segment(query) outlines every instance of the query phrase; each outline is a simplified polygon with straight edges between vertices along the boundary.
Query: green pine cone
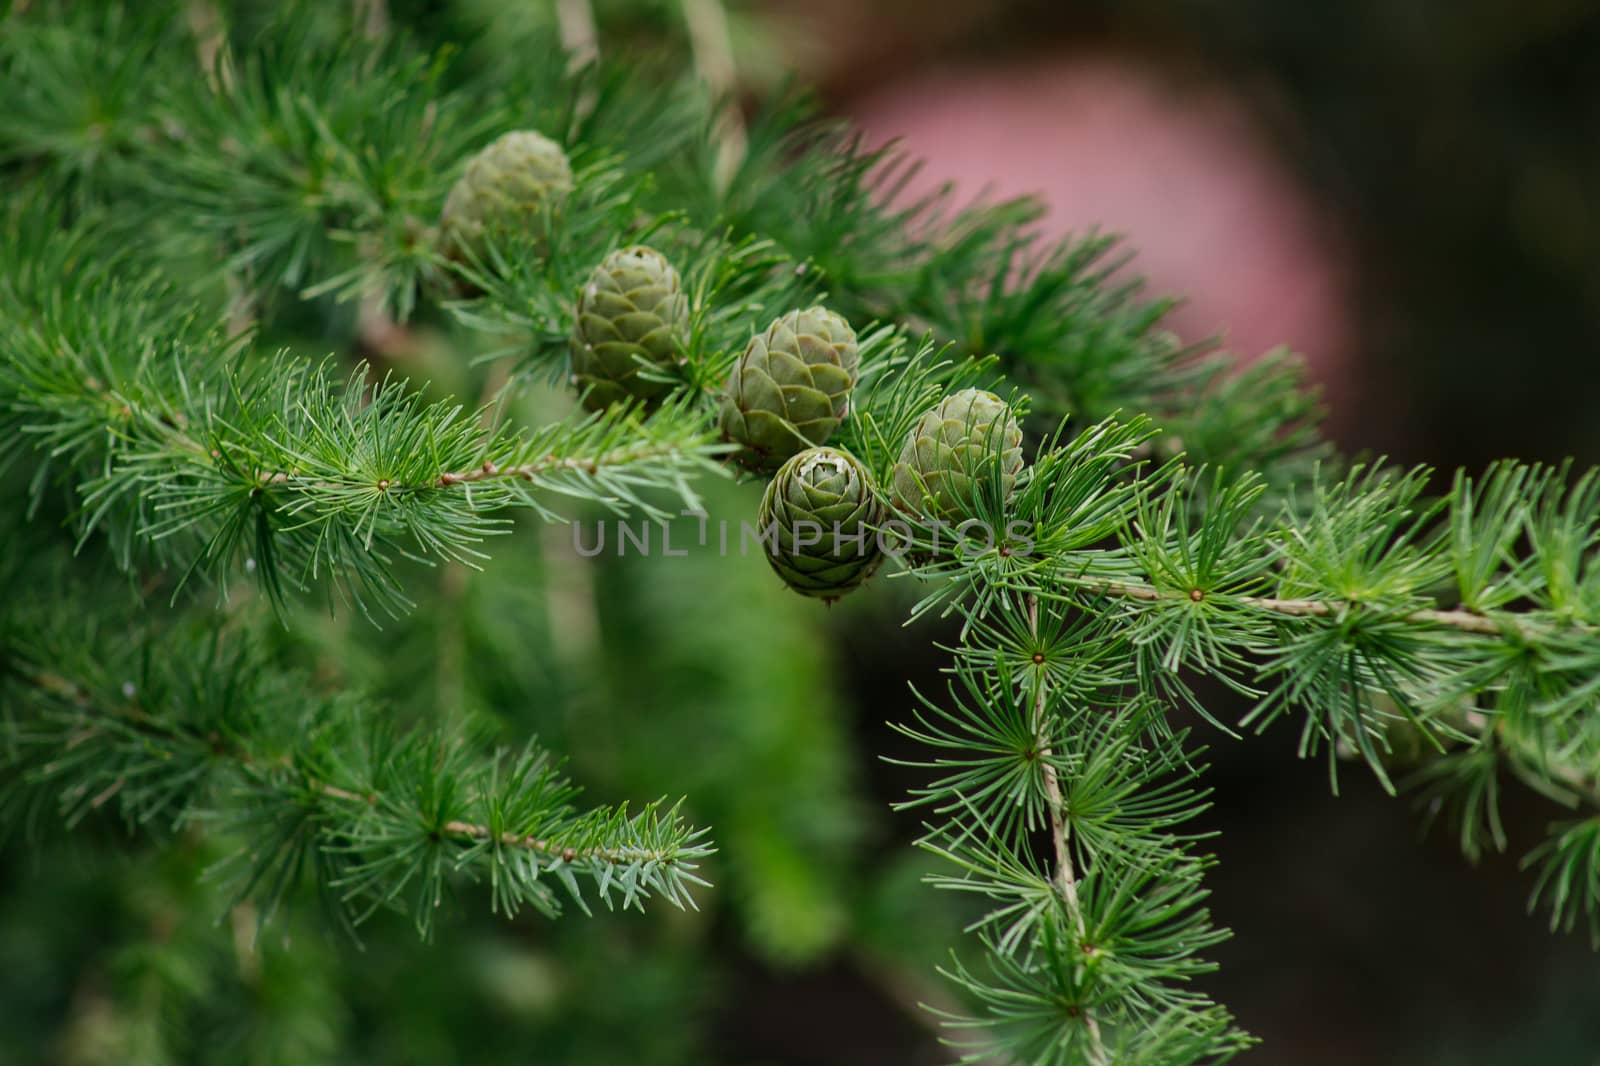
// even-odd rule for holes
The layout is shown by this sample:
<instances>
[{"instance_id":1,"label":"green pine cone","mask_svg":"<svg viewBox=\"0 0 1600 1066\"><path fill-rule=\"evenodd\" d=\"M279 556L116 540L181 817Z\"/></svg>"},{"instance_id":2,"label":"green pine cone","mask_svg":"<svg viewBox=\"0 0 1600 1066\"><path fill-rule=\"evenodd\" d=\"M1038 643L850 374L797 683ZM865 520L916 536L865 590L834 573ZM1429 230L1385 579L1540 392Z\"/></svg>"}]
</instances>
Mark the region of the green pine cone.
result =
<instances>
[{"instance_id":1,"label":"green pine cone","mask_svg":"<svg viewBox=\"0 0 1600 1066\"><path fill-rule=\"evenodd\" d=\"M951 395L923 414L906 439L892 474L892 496L896 507L909 512L919 512L951 522L968 516L976 495L974 486L998 473L1004 498L1009 500L1023 464L1021 428L1006 403L993 393L968 388Z\"/></svg>"},{"instance_id":2,"label":"green pine cone","mask_svg":"<svg viewBox=\"0 0 1600 1066\"><path fill-rule=\"evenodd\" d=\"M768 543L768 562L789 587L803 595L834 600L862 584L883 560L876 529L883 517L869 471L855 457L834 448L818 447L798 453L784 463L766 489L758 512L762 536L772 535Z\"/></svg>"},{"instance_id":3,"label":"green pine cone","mask_svg":"<svg viewBox=\"0 0 1600 1066\"><path fill-rule=\"evenodd\" d=\"M741 445L735 459L752 470L770 471L806 448L823 445L847 414L849 398L858 377L858 353L855 332L842 317L820 306L788 313L773 321L764 334L753 337L730 375L719 413L719 423L724 439Z\"/></svg>"},{"instance_id":4,"label":"green pine cone","mask_svg":"<svg viewBox=\"0 0 1600 1066\"><path fill-rule=\"evenodd\" d=\"M535 131L514 131L504 134L475 155L448 194L442 213L441 224L445 252L454 258L482 257L486 250L486 233L526 225L542 211L547 202L572 190L575 181L566 154L558 144Z\"/></svg>"},{"instance_id":5,"label":"green pine cone","mask_svg":"<svg viewBox=\"0 0 1600 1066\"><path fill-rule=\"evenodd\" d=\"M667 368L681 358L681 350L687 339L689 309L678 272L659 252L641 245L613 251L594 269L579 295L570 345L573 384L583 393L585 405L593 411L633 399L654 400L671 387L669 383L641 376L641 371L651 366Z\"/></svg>"}]
</instances>

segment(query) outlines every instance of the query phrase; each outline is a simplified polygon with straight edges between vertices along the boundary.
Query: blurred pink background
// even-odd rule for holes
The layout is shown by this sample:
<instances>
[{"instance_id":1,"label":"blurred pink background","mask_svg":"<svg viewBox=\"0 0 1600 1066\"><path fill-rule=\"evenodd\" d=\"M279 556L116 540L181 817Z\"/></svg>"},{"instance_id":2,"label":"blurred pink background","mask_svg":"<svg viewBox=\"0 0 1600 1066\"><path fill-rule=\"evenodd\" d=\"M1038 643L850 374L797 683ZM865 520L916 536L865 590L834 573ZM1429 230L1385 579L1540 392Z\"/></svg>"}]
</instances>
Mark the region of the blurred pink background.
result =
<instances>
[{"instance_id":1,"label":"blurred pink background","mask_svg":"<svg viewBox=\"0 0 1600 1066\"><path fill-rule=\"evenodd\" d=\"M1101 53L1070 53L988 67L928 70L854 99L850 109L873 143L897 137L912 155L928 161L909 196L953 178L963 194L1040 195L1050 207L1044 226L1052 236L1098 228L1123 235L1137 256L1129 268L1147 277L1150 295L1182 294L1186 301L1167 323L1188 341L1219 334L1229 349L1247 358L1284 343L1305 355L1336 413L1350 386L1345 374L1351 342L1343 285L1345 256L1331 228L1281 165L1242 104L1221 87L1125 56Z\"/></svg>"}]
</instances>

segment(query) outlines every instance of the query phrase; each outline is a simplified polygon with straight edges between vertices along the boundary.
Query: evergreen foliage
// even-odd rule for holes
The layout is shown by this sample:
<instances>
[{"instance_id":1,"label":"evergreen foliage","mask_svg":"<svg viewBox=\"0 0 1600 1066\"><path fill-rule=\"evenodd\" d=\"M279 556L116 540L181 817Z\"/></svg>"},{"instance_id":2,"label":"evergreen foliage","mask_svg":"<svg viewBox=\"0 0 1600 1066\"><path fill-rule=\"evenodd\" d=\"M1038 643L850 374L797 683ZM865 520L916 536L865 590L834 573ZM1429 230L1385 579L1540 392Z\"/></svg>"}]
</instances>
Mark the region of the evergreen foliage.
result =
<instances>
[{"instance_id":1,"label":"evergreen foliage","mask_svg":"<svg viewBox=\"0 0 1600 1066\"><path fill-rule=\"evenodd\" d=\"M97 1034L124 1061L399 1061L327 1012L340 952L294 904L311 891L358 937L397 910L433 941L483 936L446 896L484 897L493 913L711 905L727 882L745 932L774 959L813 959L841 937L855 809L821 655L769 574L717 558L590 562L561 523L627 518L692 541L690 514L755 504L735 491L717 409L742 354L774 319L824 302L852 325L850 385L823 394L827 438L876 483L874 513L905 538L892 569L918 596L910 616L954 618L946 691L919 693L900 729L926 752L902 817L922 818L934 885L969 899L934 1013L966 1061L1169 1064L1226 1061L1252 1042L1195 984L1223 937L1206 912L1203 736L1237 734L1206 709L1195 679L1217 680L1253 701L1240 729L1296 722L1304 756L1358 756L1388 789L1412 785L1472 854L1508 846L1495 807L1505 772L1574 810L1528 858L1533 899L1555 928L1600 929L1600 474L1505 462L1475 477L1334 461L1316 439L1316 405L1289 355L1249 365L1171 337L1105 236L1040 245L1032 202L958 204L950 190L910 206L895 195L911 164L780 96L731 138L727 114L680 55L569 61L557 22L468 1L393 12L387 29L340 5L80 4L35 0L1 22L0 410L7 490L26 505L3 526L4 810L57 879L63 830L91 834L105 862L108 814L140 832L127 861L151 896L300 932L293 947L248 948L261 1016L208 1021L238 994L211 978L219 941L187 926ZM661 403L584 413L547 387L564 381L581 289L607 256L646 243L677 268L687 306L672 353L628 367ZM548 135L571 160L572 190L537 203L538 218L457 249L439 224L448 194L479 149L518 129ZM628 1027L682 978L668 954L604 1018L605 965L576 978L600 1033ZM962 454L937 496L895 491L933 437ZM551 750L608 793L686 795L685 801L585 807ZM195 1033L223 1025L233 1038L217 1047L163 1030L174 1001ZM637 1061L688 1061L695 1041L671 1033ZM400 321L445 354L397 350L387 339ZM951 399L974 411L985 388L983 426L940 417ZM213 872L198 888L162 870L178 861ZM597 1061L576 1034L550 1061ZM947 912L913 912L922 940Z\"/></svg>"}]
</instances>

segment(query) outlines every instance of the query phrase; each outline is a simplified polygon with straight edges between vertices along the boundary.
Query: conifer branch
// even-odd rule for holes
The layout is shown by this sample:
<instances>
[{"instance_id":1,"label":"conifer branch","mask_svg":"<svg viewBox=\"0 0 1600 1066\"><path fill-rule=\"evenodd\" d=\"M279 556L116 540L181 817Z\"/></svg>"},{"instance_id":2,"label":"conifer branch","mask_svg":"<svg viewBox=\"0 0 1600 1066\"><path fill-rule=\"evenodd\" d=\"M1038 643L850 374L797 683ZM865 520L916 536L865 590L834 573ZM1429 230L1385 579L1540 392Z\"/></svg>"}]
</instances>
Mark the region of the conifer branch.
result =
<instances>
[{"instance_id":1,"label":"conifer branch","mask_svg":"<svg viewBox=\"0 0 1600 1066\"><path fill-rule=\"evenodd\" d=\"M1158 448L1241 470L1255 466L1281 483L1323 450L1316 438L1317 406L1297 363L1278 353L1236 373L1233 362L1178 343L1158 326L1170 302L1144 300L1139 282L1120 279L1126 256L1100 235L1043 245L1033 230L1041 207L1029 200L956 207L950 190L908 205L892 195L914 165L889 150L868 151L846 131L818 120L808 106L787 100L757 120L733 182L722 150L706 168L651 175L662 210L707 204L695 222L777 242L794 262L816 264L842 310L855 319L886 318L932 328L936 336L976 355L992 351L1047 416L1107 417L1117 410L1149 412L1165 427ZM186 230L241 244L231 260L261 287L378 298L405 317L424 282L441 268L424 223L442 199L451 163L514 119L472 88L444 90L440 66L386 44L303 42L246 58L238 86L200 98L173 88L168 67L153 67L147 97L175 102L153 127L184 130L184 138L129 137L130 150L144 154L136 189L172 205L172 215ZM613 110L582 118L583 130L605 148L626 149L623 166L644 166L701 138L709 127L704 100L699 111L663 114L656 86L632 85L606 98ZM598 174L588 174L548 255L564 301L594 261L594 242L632 222L590 195ZM690 3L696 49L720 84L728 78L720 8ZM574 105L592 89L585 74L537 64L557 80L522 93ZM516 316L548 294L500 291L474 317ZM659 149L641 152L636 141L647 126ZM562 266L569 244L583 249L578 263ZM276 93L261 83L268 63Z\"/></svg>"},{"instance_id":2,"label":"conifer branch","mask_svg":"<svg viewBox=\"0 0 1600 1066\"><path fill-rule=\"evenodd\" d=\"M1101 1064L1125 1061L1224 1061L1250 1043L1220 1008L1183 986L1212 967L1197 955L1228 934L1209 925L1199 879L1208 861L1190 853L1197 836L1181 828L1204 807L1202 795L1188 787L1197 773L1178 736L1165 728L1154 705L1120 694L1114 678L1102 673L1110 650L1095 618L1047 611L1051 600L1007 592L982 611L963 610L967 634L956 650L950 699L941 706L926 700L916 725L902 730L935 753L923 764L941 775L906 804L935 811L922 845L952 864L954 872L931 879L940 887L984 896L992 909L974 925L986 950L987 975L958 961L946 971L983 1009L975 1018L947 1017L947 1026L984 1033L1020 1061ZM1029 837L1039 828L1050 832L1053 860L1037 871ZM990 1061L995 1052L988 1042L972 1044L964 1061Z\"/></svg>"},{"instance_id":3,"label":"conifer branch","mask_svg":"<svg viewBox=\"0 0 1600 1066\"><path fill-rule=\"evenodd\" d=\"M710 853L702 832L685 825L677 808L651 804L630 815L625 807L579 812L571 804L577 795L536 748L480 761L458 742L437 734L389 735L372 713L347 699L324 701L268 667L254 647L211 637L173 634L159 638L165 657L138 665L104 661L105 647L31 641L16 648L5 672L18 713L2 729L13 810L25 809L28 795L54 796L69 825L115 801L129 824L214 825L242 838L226 863L241 891L270 914L291 887L273 869L291 857L271 841L284 840L324 873L317 889L333 893L343 913L355 921L382 905L405 904L426 934L447 874L492 880L495 910L511 914L524 903L552 916L560 909L552 884L587 910L574 875L591 879L608 905L615 891L624 907L640 907L652 894L689 907L699 859ZM418 875L421 891L401 896ZM62 672L61 662L81 668L73 677Z\"/></svg>"},{"instance_id":4,"label":"conifer branch","mask_svg":"<svg viewBox=\"0 0 1600 1066\"><path fill-rule=\"evenodd\" d=\"M82 686L53 672L21 661L10 663L10 670L42 695L67 702L90 721L129 720L144 736L153 740L193 742L198 738L171 724L130 697L116 707L98 704ZM644 862L672 864L679 861L678 851L597 845L578 848L547 837L494 830L490 826L451 818L439 825L440 834L469 841L492 841L510 847L529 850L568 863L592 859L619 865ZM383 799L374 791L355 791L305 776L302 785L311 792L331 799L377 807ZM213 754L254 771L263 769L248 752L236 747L224 746L219 738L207 737ZM88 803L95 810L105 806L126 784L127 778L121 775ZM295 759L280 755L270 769L296 772ZM74 733L74 746L93 740L94 726L90 725Z\"/></svg>"},{"instance_id":5,"label":"conifer branch","mask_svg":"<svg viewBox=\"0 0 1600 1066\"><path fill-rule=\"evenodd\" d=\"M396 554L472 563L483 539L506 528L497 513L517 506L553 520L550 498L563 495L657 517L694 504L693 477L720 470L710 428L689 403L669 404L651 417L619 411L529 433L483 426L479 413L444 400L427 404L401 380L368 381L363 367L341 382L329 365L311 365L286 355L253 359L156 277L119 282L108 274L128 268L114 258L103 268L80 269L70 290L53 293L24 271L0 282L11 301L0 317L9 359L0 368L0 424L36 445L35 495L55 481L78 503L81 534L108 534L126 567L148 559L220 581L244 568L276 599L330 577L365 607L393 613L406 603L390 571ZM48 245L49 221L16 214L9 220L19 250ZM49 253L69 257L98 246L93 238L71 234ZM128 312L149 299L165 314L145 321Z\"/></svg>"},{"instance_id":6,"label":"conifer branch","mask_svg":"<svg viewBox=\"0 0 1600 1066\"><path fill-rule=\"evenodd\" d=\"M1022 534L952 551L948 529L942 556L923 530L913 540L928 559L917 571L941 580L918 610L952 606L984 633L1006 615L1009 596L1033 597L1086 619L1080 653L1087 665L1104 658L1113 687L1184 703L1220 726L1193 695L1186 672L1219 679L1256 702L1242 724L1263 727L1293 711L1303 714L1302 754L1326 750L1332 777L1338 753L1360 755L1387 788L1401 749L1416 746L1435 752L1415 776L1431 811L1457 811L1465 851L1508 846L1498 818L1496 768L1504 764L1531 786L1568 805L1593 799L1600 761L1593 693L1600 691L1599 589L1600 473L1570 479L1565 470L1502 464L1476 479L1460 476L1438 499L1426 499L1427 473L1355 467L1339 478L1317 479L1304 499L1286 501L1270 519L1257 506L1265 487L1258 478L1234 482L1167 464L1151 472L1134 465L1147 429L1109 424L1091 428L1036 461L1032 480L1011 503L982 483L972 508L991 530L1022 515ZM1564 825L1527 860L1542 867L1535 896L1548 896L1560 923L1600 919L1600 855L1586 846L1591 820Z\"/></svg>"},{"instance_id":7,"label":"conifer branch","mask_svg":"<svg viewBox=\"0 0 1600 1066\"><path fill-rule=\"evenodd\" d=\"M594 845L578 848L544 836L495 830L487 825L449 818L438 827L439 834L467 841L492 841L512 848L525 849L567 863L593 859L617 865L636 863L677 863L680 857L678 850ZM156 741L196 742L196 737L173 725L131 699L114 708L97 704L81 686L51 671L35 668L26 663L12 663L11 670L43 695L65 701L85 715L87 721L131 720L143 736ZM336 800L377 808L384 798L374 791L355 791L309 777L302 778L303 787L313 793ZM264 769L249 753L209 736L212 753L253 771ZM94 810L103 807L126 786L127 777L121 775L88 802ZM89 725L74 732L74 747L95 740L94 726ZM270 769L295 773L295 759L280 755ZM48 775L52 769L47 765L41 770Z\"/></svg>"},{"instance_id":8,"label":"conifer branch","mask_svg":"<svg viewBox=\"0 0 1600 1066\"><path fill-rule=\"evenodd\" d=\"M249 571L274 600L325 584L396 614L408 607L398 559L472 564L515 507L552 519L552 495L658 516L694 499L693 478L721 468L709 412L745 342L776 314L823 299L860 327L860 383L837 439L885 483L910 429L950 390L1008 375L1039 429L1068 412L1088 428L1047 442L1027 473L976 478L966 510L997 534L989 544L937 544L915 529L911 570L934 584L916 611L956 610L964 622L944 695L920 700L906 734L921 743L932 779L905 803L928 814L924 846L947 861L934 883L984 900L974 930L983 961L950 964L976 1015L947 1021L986 1034L967 1058L1072 1064L1224 1062L1251 1042L1192 982L1224 936L1205 913L1197 757L1168 713L1185 706L1231 733L1195 696L1192 677L1216 679L1252 701L1246 727L1299 717L1304 754L1358 753L1384 783L1409 739L1430 750L1416 776L1430 808L1458 816L1464 850L1507 846L1496 808L1500 767L1569 806L1600 799L1600 475L1507 464L1431 491L1425 471L1318 470L1317 404L1293 358L1277 353L1246 367L1172 337L1110 239L1040 240L1034 201L962 204L949 189L913 202L901 195L914 166L786 98L731 130L733 77L724 13L714 0L681 5L709 94L592 55L569 3L524 51L572 61L502 63L491 78L390 33L361 34L360 3L238 44L213 87L194 78L195 45L223 47L215 26L183 34L185 0L159 1L102 19L93 5L13 18L0 45L0 163L60 198L17 197L0 234L0 417L39 510L62 488L89 555L102 533L125 571L154 564L147 591ZM580 874L629 905L660 894L684 906L707 845L674 808L580 810L541 750L488 757L438 728L395 733L362 697L320 693L259 649L188 631L92 641L8 611L5 680L21 712L0 725L13 799L54 801L71 820L114 806L132 823L202 827L231 842L240 891L270 913L305 869L349 918L400 904L426 929L452 872L490 880L495 909L553 909ZM450 400L427 402L405 382L253 353L228 306L248 302L266 329L285 302L330 296L404 319L421 301L506 346L492 354L523 377L562 375L578 290L607 252L646 239L677 266L690 318L674 363L647 370L676 400L531 430L500 426ZM571 156L573 189L526 226L457 261L442 255L440 203L474 151L503 133L536 128ZM1600 941L1600 816L1562 824L1527 858L1554 927L1585 920ZM62 583L41 597L104 624L115 615L91 590Z\"/></svg>"}]
</instances>

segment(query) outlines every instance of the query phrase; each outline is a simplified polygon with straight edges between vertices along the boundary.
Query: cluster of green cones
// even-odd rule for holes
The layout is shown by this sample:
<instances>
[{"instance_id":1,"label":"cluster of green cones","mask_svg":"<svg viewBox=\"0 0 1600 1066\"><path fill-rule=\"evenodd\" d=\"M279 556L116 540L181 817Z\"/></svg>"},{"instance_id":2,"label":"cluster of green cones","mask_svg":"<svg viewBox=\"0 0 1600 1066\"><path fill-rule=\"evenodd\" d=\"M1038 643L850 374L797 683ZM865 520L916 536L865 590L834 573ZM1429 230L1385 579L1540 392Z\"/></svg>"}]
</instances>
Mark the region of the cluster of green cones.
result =
<instances>
[{"instance_id":1,"label":"cluster of green cones","mask_svg":"<svg viewBox=\"0 0 1600 1066\"><path fill-rule=\"evenodd\" d=\"M895 544L885 522L897 512L916 522L931 520L956 526L974 515L985 484L998 483L1003 500L1010 500L1023 465L1021 426L1007 405L992 392L969 388L952 394L922 414L905 440L893 469L887 498L863 463L840 449L820 445L796 453L781 466L764 494L759 517L763 536L769 537L769 562L788 585L799 593L832 601L866 582Z\"/></svg>"},{"instance_id":2,"label":"cluster of green cones","mask_svg":"<svg viewBox=\"0 0 1600 1066\"><path fill-rule=\"evenodd\" d=\"M862 585L880 566L889 546L883 524L895 512L914 520L953 523L972 517L982 486L998 484L1002 501L1009 500L1024 464L1020 424L1007 404L993 393L976 389L956 391L922 414L902 445L885 493L859 458L826 443L846 420L860 371L857 336L849 321L822 305L784 313L751 338L729 374L718 405L718 427L734 461L753 472L773 475L760 505L759 522L771 565L791 589L831 601ZM638 244L613 251L594 267L577 297L569 349L572 383L590 411L631 404L649 411L682 383L692 310L677 268L656 249ZM441 227L446 253L460 260L483 257L487 235L502 229L543 225L573 186L573 170L559 145L535 131L517 131L498 138L474 157L447 197Z\"/></svg>"}]
</instances>

